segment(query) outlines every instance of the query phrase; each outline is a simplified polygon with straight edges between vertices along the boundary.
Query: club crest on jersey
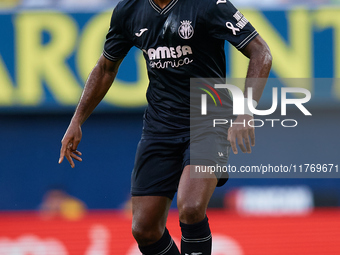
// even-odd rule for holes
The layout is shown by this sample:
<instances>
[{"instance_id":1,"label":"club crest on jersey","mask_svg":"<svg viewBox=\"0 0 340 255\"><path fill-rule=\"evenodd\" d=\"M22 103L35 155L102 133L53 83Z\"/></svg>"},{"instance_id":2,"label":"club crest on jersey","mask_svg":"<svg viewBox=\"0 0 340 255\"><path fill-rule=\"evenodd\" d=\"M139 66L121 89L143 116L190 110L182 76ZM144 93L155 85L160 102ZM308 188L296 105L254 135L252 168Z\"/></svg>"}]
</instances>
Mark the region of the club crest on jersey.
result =
<instances>
[{"instance_id":1,"label":"club crest on jersey","mask_svg":"<svg viewBox=\"0 0 340 255\"><path fill-rule=\"evenodd\" d=\"M189 39L193 36L194 32L194 30L191 24L193 22L186 20L182 21L181 20L181 24L178 29L179 36L183 39Z\"/></svg>"}]
</instances>

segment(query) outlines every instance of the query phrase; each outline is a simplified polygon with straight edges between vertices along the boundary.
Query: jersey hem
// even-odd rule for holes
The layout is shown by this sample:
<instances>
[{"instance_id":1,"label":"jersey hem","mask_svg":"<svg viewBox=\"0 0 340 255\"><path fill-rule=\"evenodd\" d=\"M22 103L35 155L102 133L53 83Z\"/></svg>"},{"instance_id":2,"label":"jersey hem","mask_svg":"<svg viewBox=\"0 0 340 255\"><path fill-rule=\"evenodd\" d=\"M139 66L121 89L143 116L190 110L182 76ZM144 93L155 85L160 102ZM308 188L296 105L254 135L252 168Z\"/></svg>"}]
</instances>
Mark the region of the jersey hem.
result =
<instances>
[{"instance_id":1,"label":"jersey hem","mask_svg":"<svg viewBox=\"0 0 340 255\"><path fill-rule=\"evenodd\" d=\"M190 137L190 131L187 132L174 135L172 134L145 134L143 133L141 137L143 139L150 139L154 140L163 139L172 139L181 138Z\"/></svg>"}]
</instances>

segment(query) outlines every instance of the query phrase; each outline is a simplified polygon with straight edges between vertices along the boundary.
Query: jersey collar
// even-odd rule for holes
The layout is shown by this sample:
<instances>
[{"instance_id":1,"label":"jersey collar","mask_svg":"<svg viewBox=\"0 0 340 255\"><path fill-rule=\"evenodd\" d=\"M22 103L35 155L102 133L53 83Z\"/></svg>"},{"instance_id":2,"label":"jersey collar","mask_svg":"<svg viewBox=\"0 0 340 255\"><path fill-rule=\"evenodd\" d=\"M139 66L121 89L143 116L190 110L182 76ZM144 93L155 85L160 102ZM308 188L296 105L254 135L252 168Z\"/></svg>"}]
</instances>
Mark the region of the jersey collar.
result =
<instances>
[{"instance_id":1,"label":"jersey collar","mask_svg":"<svg viewBox=\"0 0 340 255\"><path fill-rule=\"evenodd\" d=\"M175 6L178 1L179 0L171 0L167 6L162 9L156 4L155 4L153 0L148 0L150 4L157 12L161 14L165 14L169 11Z\"/></svg>"}]
</instances>

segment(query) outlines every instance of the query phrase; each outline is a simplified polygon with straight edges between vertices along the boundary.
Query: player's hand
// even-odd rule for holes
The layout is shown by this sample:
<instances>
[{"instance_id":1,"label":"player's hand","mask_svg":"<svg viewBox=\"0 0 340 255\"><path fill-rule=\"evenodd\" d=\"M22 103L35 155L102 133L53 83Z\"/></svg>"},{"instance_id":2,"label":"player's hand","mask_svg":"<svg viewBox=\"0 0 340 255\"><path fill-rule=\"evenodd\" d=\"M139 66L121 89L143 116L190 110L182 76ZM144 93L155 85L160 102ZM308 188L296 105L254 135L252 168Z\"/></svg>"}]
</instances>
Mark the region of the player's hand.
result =
<instances>
[{"instance_id":1,"label":"player's hand","mask_svg":"<svg viewBox=\"0 0 340 255\"><path fill-rule=\"evenodd\" d=\"M78 160L76 161L81 161L83 160L79 157L83 154L81 152L77 150L77 147L82 137L82 133L81 128L79 124L73 123L71 122L61 142L62 144L60 152L59 165L63 162L65 156L73 169L75 166L73 159Z\"/></svg>"},{"instance_id":2,"label":"player's hand","mask_svg":"<svg viewBox=\"0 0 340 255\"><path fill-rule=\"evenodd\" d=\"M239 153L238 152L236 144L238 144L238 145L243 153L251 153L251 146L255 146L255 128L248 125L248 121L252 120L253 118L252 116L245 114L247 115L239 115L233 123L240 123L238 124L234 124L229 128L228 133L228 140L230 141L232 149L234 153L235 154Z\"/></svg>"}]
</instances>

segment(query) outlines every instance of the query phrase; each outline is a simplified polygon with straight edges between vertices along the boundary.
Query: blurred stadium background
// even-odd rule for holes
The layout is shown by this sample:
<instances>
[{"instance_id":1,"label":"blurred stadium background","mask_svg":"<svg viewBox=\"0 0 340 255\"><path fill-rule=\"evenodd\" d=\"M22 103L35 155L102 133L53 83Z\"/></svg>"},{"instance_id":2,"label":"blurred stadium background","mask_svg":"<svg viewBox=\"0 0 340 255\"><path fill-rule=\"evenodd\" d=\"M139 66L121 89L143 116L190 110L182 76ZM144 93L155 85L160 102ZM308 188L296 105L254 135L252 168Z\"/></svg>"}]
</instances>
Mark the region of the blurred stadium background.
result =
<instances>
[{"instance_id":1,"label":"blurred stadium background","mask_svg":"<svg viewBox=\"0 0 340 255\"><path fill-rule=\"evenodd\" d=\"M122 64L116 84L95 112L83 126L83 140L78 149L84 153L83 160L72 170L67 163L57 164L61 139L66 129L86 78L101 53L112 10L117 2L108 0L0 0L0 255L78 255L139 254L130 232L131 215L129 201L130 174L133 166L135 149L140 138L147 80L144 63L140 52L133 48ZM340 164L339 134L340 118L340 62L340 0L267 0L263 1L235 0L233 2L253 24L269 44L274 58L271 78L281 79L283 86L294 86L289 78L309 78L300 85L313 93L309 108L314 116L305 118L296 108L289 111L289 118L299 120L299 125L293 129L267 126L256 130L257 144L251 155L232 155L229 163L238 167L242 165ZM312 178L283 178L230 179L224 187L217 189L210 204L209 216L214 237L213 255L282 254L340 254L340 178L318 178L316 173ZM247 66L246 59L226 44L228 77L243 77ZM170 231L176 240L180 240L175 202L168 222ZM261 102L264 107L271 101L271 89L267 87ZM271 117L281 119L280 112Z\"/></svg>"}]
</instances>

